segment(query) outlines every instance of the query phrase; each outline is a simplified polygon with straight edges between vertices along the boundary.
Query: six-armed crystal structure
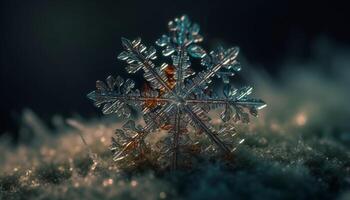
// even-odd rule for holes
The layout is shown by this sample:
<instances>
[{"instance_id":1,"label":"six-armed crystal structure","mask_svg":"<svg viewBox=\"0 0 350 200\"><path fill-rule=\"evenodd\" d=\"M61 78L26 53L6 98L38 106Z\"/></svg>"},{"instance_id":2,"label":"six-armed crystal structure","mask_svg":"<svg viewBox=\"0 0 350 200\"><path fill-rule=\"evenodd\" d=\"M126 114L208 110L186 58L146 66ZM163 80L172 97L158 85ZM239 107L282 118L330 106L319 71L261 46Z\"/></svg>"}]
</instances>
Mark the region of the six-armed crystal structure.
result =
<instances>
[{"instance_id":1,"label":"six-armed crystal structure","mask_svg":"<svg viewBox=\"0 0 350 200\"><path fill-rule=\"evenodd\" d=\"M165 132L156 146L159 150L158 160L163 160L172 168L176 168L180 160L180 156L195 150L198 154L211 151L229 154L236 148L234 124L239 121L245 123L249 122L249 114L257 117L257 110L266 106L265 102L259 99L253 99L248 97L252 92L252 87L244 87L237 89L230 85L230 76L241 70L241 64L236 60L240 48L236 47L225 49L220 47L208 54L199 44L204 39L199 33L199 25L191 22L186 15L176 18L168 23L169 32L156 41L156 45L162 48L162 55L171 58L172 63L156 64L156 49L152 46L148 48L143 44L139 38L131 41L122 37L122 44L125 50L119 54L118 59L126 61L127 65L126 70L129 74L143 70L143 76L146 81L141 90L135 88L135 82L130 79L124 80L121 76L114 77L110 76L104 81L96 81L96 90L87 95L97 107L102 107L103 114L110 114L114 113L125 118L129 118L133 110L138 111L142 114L145 125L142 126L130 118L121 129L117 129L112 141L111 149L114 154L113 158L116 162L130 157L137 158L144 157L150 149L150 145L146 138L150 135ZM197 73L191 68L191 59L199 59L204 70ZM216 110L222 113L215 118L221 119L220 125L212 125L209 112ZM211 82L215 78L222 79L224 87L219 93ZM199 138L204 138L211 142L199 145Z\"/></svg>"}]
</instances>

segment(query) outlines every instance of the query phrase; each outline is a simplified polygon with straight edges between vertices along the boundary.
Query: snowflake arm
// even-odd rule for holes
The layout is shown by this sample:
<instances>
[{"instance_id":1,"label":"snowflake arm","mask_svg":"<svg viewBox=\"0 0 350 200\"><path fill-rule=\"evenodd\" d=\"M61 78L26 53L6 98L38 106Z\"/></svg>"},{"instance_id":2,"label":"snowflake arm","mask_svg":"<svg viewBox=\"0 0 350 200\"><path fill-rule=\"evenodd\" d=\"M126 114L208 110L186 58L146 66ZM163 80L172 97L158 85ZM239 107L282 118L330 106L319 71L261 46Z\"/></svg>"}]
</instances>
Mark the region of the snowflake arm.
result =
<instances>
[{"instance_id":1,"label":"snowflake arm","mask_svg":"<svg viewBox=\"0 0 350 200\"><path fill-rule=\"evenodd\" d=\"M166 65L162 65L161 67L155 67L155 64L151 61L157 58L155 48L151 47L147 50L146 46L141 43L141 39L137 39L131 42L127 38L122 38L122 43L126 51L124 51L119 54L118 59L124 60L129 64L126 70L130 73L134 73L142 68L144 71L144 78L149 81L153 88L156 89L165 90L172 93L172 90L166 82L167 78L163 71Z\"/></svg>"},{"instance_id":2,"label":"snowflake arm","mask_svg":"<svg viewBox=\"0 0 350 200\"><path fill-rule=\"evenodd\" d=\"M221 151L227 154L231 153L230 152L230 151L224 143L217 137L212 128L211 128L203 122L189 106L184 106L184 109L189 115L195 124L197 124L198 127L203 130L206 135L219 147Z\"/></svg>"},{"instance_id":3,"label":"snowflake arm","mask_svg":"<svg viewBox=\"0 0 350 200\"><path fill-rule=\"evenodd\" d=\"M204 57L204 58L201 63L206 66L207 66L207 70L203 72L198 73L190 82L187 87L186 92L184 96L186 97L192 93L192 92L196 92L197 93L202 91L207 88L207 84L211 83L211 80L214 75L220 76L219 70L224 67L225 68L229 69L233 68L238 71L241 69L233 67L238 63L236 60L237 54L238 56L239 49L238 47L234 47L224 51L221 47L219 52L212 51L214 52L211 53L212 57L211 59L209 56ZM233 75L232 73L231 71L231 75Z\"/></svg>"},{"instance_id":4,"label":"snowflake arm","mask_svg":"<svg viewBox=\"0 0 350 200\"><path fill-rule=\"evenodd\" d=\"M172 165L172 169L176 169L178 161L179 143L179 138L181 130L180 120L181 115L180 112L181 112L179 108L177 108L176 113L175 124L175 128L172 130L174 131L173 136L173 152Z\"/></svg>"},{"instance_id":5,"label":"snowflake arm","mask_svg":"<svg viewBox=\"0 0 350 200\"><path fill-rule=\"evenodd\" d=\"M117 129L115 133L116 137L112 137L112 144L110 148L110 149L113 153L113 160L115 161L119 161L124 159L128 156L132 155L134 157L144 156L144 150L146 149L146 145L144 141L144 137L147 135L147 131L145 130L140 126L136 126L134 121L132 120L127 121L122 128L123 129Z\"/></svg>"},{"instance_id":6,"label":"snowflake arm","mask_svg":"<svg viewBox=\"0 0 350 200\"><path fill-rule=\"evenodd\" d=\"M224 98L212 98L190 99L185 102L190 105L199 104L203 104L215 107L216 108L220 107L224 107L224 110L221 115L222 120L225 122L229 121L233 116L236 123L239 119L243 122L249 122L249 115L242 109L247 109L251 115L256 116L258 111L266 106L266 103L260 99L248 98L248 97L252 92L253 87L243 87L238 90L233 88L229 85L227 85L224 90Z\"/></svg>"},{"instance_id":7,"label":"snowflake arm","mask_svg":"<svg viewBox=\"0 0 350 200\"><path fill-rule=\"evenodd\" d=\"M188 54L195 58L202 58L207 54L200 46L196 44L202 41L203 37L199 33L199 25L195 23L193 25L185 14L180 18L175 18L175 20L169 22L168 27L169 31L169 35L164 35L158 40L156 42L157 45L165 48L162 52L164 56L171 56L173 64L176 69L176 90L179 94L183 89L183 85L186 78L195 74L190 68L191 63L190 62Z\"/></svg>"},{"instance_id":8,"label":"snowflake arm","mask_svg":"<svg viewBox=\"0 0 350 200\"><path fill-rule=\"evenodd\" d=\"M127 121L123 126L122 129L117 129L115 133L115 137L112 137L112 144L110 149L113 153L113 161L119 161L123 160L129 156L143 156L146 147L144 139L153 131L158 128L162 126L164 122L164 118L167 118L166 115L173 107L173 105L169 104L163 107L157 111L153 116L152 114L152 120L147 120L146 127L136 126L134 121L132 120ZM132 136L129 134L132 133Z\"/></svg>"},{"instance_id":9,"label":"snowflake arm","mask_svg":"<svg viewBox=\"0 0 350 200\"><path fill-rule=\"evenodd\" d=\"M124 81L119 75L115 78L109 76L106 80L106 84L102 81L96 81L96 90L89 93L87 97L93 101L96 107L102 107L102 112L105 114L110 114L115 113L119 116L129 117L132 107L138 107L150 101L153 101L159 103L164 103L169 102L169 99L165 98L158 97L158 92L154 91L150 93L149 92L142 95L139 90L133 90L135 83L131 79L127 79Z\"/></svg>"}]
</instances>

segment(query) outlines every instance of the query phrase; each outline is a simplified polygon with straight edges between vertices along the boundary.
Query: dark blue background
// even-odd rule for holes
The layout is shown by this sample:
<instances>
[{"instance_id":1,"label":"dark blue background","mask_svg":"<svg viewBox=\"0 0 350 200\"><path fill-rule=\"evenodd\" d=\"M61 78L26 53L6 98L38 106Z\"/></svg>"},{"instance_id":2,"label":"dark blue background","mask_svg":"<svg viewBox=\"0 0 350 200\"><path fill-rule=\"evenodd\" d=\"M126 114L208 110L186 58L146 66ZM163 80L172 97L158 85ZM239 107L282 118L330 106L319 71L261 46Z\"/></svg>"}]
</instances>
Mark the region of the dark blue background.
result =
<instances>
[{"instance_id":1,"label":"dark blue background","mask_svg":"<svg viewBox=\"0 0 350 200\"><path fill-rule=\"evenodd\" d=\"M301 60L308 59L310 52L310 44L318 37L322 35L328 37L342 45L348 46L350 42L349 21L350 17L347 5L334 1L265 1L260 0L248 1L166 1L162 0L154 1L103 1L99 0L93 1L86 0L48 1L9 0L1 2L0 42L1 64L0 73L1 109L0 133L6 131L16 132L18 118L23 108L30 108L48 122L54 113L62 114L69 117L72 113L78 113L85 117L90 117L98 114L89 101L85 97L86 93L93 89L95 80L104 78L109 74L123 73L122 69L125 65L117 61L116 56L121 50L120 37L125 36L131 38L141 36L147 45L151 45L161 34L166 32L166 23L174 17L186 13L194 21L199 23L206 39L204 43L208 46L217 42L222 42L240 46L242 54L252 63L260 63L272 76L278 71L278 67L288 55Z\"/></svg>"}]
</instances>

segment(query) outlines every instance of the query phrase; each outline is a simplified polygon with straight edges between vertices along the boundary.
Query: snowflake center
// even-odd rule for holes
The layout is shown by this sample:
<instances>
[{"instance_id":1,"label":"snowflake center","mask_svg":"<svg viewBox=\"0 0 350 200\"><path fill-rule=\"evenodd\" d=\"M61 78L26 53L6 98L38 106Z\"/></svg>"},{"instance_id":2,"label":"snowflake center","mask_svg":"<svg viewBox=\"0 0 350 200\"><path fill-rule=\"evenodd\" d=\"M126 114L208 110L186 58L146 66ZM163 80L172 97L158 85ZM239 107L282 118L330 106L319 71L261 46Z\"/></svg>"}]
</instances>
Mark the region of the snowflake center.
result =
<instances>
[{"instance_id":1,"label":"snowflake center","mask_svg":"<svg viewBox=\"0 0 350 200\"><path fill-rule=\"evenodd\" d=\"M176 96L178 97L174 97L172 100L172 103L179 107L179 106L184 105L186 104L186 100L184 98L180 97Z\"/></svg>"}]
</instances>

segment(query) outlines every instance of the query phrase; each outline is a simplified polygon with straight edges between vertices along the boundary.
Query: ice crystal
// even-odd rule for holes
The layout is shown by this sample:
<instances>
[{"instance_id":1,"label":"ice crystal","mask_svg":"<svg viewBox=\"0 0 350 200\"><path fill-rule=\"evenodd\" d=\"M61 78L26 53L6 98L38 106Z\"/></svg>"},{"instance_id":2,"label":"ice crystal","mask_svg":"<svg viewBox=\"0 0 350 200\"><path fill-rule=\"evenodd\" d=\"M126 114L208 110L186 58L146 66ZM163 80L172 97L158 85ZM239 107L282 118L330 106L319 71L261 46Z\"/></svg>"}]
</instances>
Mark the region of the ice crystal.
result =
<instances>
[{"instance_id":1,"label":"ice crystal","mask_svg":"<svg viewBox=\"0 0 350 200\"><path fill-rule=\"evenodd\" d=\"M159 149L159 160L165 160L173 168L177 167L180 155L186 154L189 149L195 149L199 153L218 150L227 156L235 150L237 143L234 139L234 124L240 121L244 123L249 122L249 114L257 117L257 110L266 106L265 102L259 99L253 99L248 97L252 92L252 87L244 87L237 89L229 85L229 77L241 70L241 66L237 59L239 48L235 47L225 49L221 47L208 53L198 44L204 39L199 33L199 24L191 23L186 14L180 18L176 18L168 23L169 33L156 41L156 45L162 48L162 54L166 57L171 57L172 64L156 64L156 48L152 46L148 48L142 43L140 37L132 41L125 38L120 39L125 50L118 55L118 59L127 62L126 72L135 73L142 69L144 78L146 82L142 90L134 89L135 83L131 78L124 80L121 76L114 77L110 76L104 81L96 81L97 90L87 94L97 107L102 107L103 114L110 114L114 113L122 117L129 118L133 110L141 111L146 126L142 126L129 119L121 129L117 129L112 141L113 160L118 161L128 158L143 158L150 149L150 144L145 140L148 135L159 133L159 130L165 130L167 134L157 145ZM208 111L222 109L220 116L222 123L216 127L211 124ZM214 77L222 79L225 88L220 92L214 92L211 83ZM200 60L204 70L196 74L191 68L191 58ZM199 146L199 138L191 136L192 129L196 130L197 134L206 136L212 143Z\"/></svg>"}]
</instances>

